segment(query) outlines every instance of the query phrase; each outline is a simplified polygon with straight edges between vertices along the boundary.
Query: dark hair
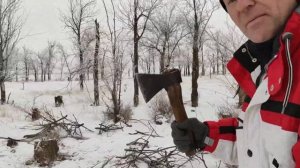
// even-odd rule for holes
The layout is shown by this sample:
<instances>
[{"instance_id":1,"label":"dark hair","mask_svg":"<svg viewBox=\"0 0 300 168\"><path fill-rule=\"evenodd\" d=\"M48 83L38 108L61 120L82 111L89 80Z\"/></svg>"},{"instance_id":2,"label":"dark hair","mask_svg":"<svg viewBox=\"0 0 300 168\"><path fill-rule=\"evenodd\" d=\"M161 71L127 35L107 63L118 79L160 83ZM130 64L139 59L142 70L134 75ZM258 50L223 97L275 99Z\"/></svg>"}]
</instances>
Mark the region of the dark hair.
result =
<instances>
[{"instance_id":1,"label":"dark hair","mask_svg":"<svg viewBox=\"0 0 300 168\"><path fill-rule=\"evenodd\" d=\"M227 13L227 10L225 5L223 1L224 0L219 0L222 6Z\"/></svg>"}]
</instances>

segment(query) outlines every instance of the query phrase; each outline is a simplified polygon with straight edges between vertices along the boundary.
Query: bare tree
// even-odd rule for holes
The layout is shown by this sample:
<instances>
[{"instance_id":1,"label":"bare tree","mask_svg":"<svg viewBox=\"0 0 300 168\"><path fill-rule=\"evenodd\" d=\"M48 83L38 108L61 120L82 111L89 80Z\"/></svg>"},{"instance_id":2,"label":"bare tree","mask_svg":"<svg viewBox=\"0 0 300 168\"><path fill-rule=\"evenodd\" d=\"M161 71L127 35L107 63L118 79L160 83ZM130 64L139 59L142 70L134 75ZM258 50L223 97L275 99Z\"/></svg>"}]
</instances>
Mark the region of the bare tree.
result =
<instances>
[{"instance_id":1,"label":"bare tree","mask_svg":"<svg viewBox=\"0 0 300 168\"><path fill-rule=\"evenodd\" d=\"M245 37L236 26L232 25L227 22L226 28L228 29L224 30L217 30L214 32L210 32L208 33L212 41L214 41L214 45L210 46L210 48L217 52L218 59L221 63L222 70L222 74L226 74L226 65L236 49L243 43L247 40L246 39Z\"/></svg>"},{"instance_id":2,"label":"bare tree","mask_svg":"<svg viewBox=\"0 0 300 168\"><path fill-rule=\"evenodd\" d=\"M63 54L65 54L65 52L62 45L59 43L58 42L56 46L57 50L57 53L58 57L57 55L59 62L59 66L60 64L59 68L60 74L59 80L63 80L63 76L66 64L65 58L64 58Z\"/></svg>"},{"instance_id":3,"label":"bare tree","mask_svg":"<svg viewBox=\"0 0 300 168\"><path fill-rule=\"evenodd\" d=\"M216 57L214 53L212 54L208 54L209 69L209 75L211 80L212 74L216 74L215 73L216 68L215 70L216 62L216 60L217 62Z\"/></svg>"},{"instance_id":4,"label":"bare tree","mask_svg":"<svg viewBox=\"0 0 300 168\"><path fill-rule=\"evenodd\" d=\"M100 39L99 24L97 20L95 20L95 28L96 40L94 56L94 63L93 70L94 86L94 104L95 106L99 106L99 89L98 80L99 72L98 74L99 68L99 57L98 59L99 51Z\"/></svg>"},{"instance_id":5,"label":"bare tree","mask_svg":"<svg viewBox=\"0 0 300 168\"><path fill-rule=\"evenodd\" d=\"M20 56L21 58L21 53L18 51L17 50L15 57L15 59L13 65L11 65L12 67L13 70L14 68L15 81L18 82L19 80L19 66L21 65L21 61Z\"/></svg>"},{"instance_id":6,"label":"bare tree","mask_svg":"<svg viewBox=\"0 0 300 168\"><path fill-rule=\"evenodd\" d=\"M31 61L30 56L30 50L24 46L23 45L23 49L22 60L24 69L25 79L26 83L29 79L30 67L31 62L30 59Z\"/></svg>"},{"instance_id":7,"label":"bare tree","mask_svg":"<svg viewBox=\"0 0 300 168\"><path fill-rule=\"evenodd\" d=\"M84 58L83 69L85 73L86 71L86 79L89 80L90 72L91 69L93 69L93 65L94 55L95 49L93 45L92 45L93 43L96 39L96 33L94 29L95 28L89 27L91 28L88 28L83 31L82 40L82 47L84 51Z\"/></svg>"},{"instance_id":8,"label":"bare tree","mask_svg":"<svg viewBox=\"0 0 300 168\"><path fill-rule=\"evenodd\" d=\"M139 42L140 40L143 36L147 26L148 21L154 10L158 5L159 0L130 0L125 3L121 3L120 7L121 19L133 33L133 68L134 74L138 73L139 56L138 51L139 53ZM137 106L139 103L139 93L137 79L133 77L134 81L134 96L133 100L134 102L134 106Z\"/></svg>"},{"instance_id":9,"label":"bare tree","mask_svg":"<svg viewBox=\"0 0 300 168\"><path fill-rule=\"evenodd\" d=\"M18 74L21 66L22 55L19 49L20 48L15 48L10 52L10 56L9 56L7 61L7 65L6 69L7 69L6 81L12 81L13 77L15 77L17 81L19 77L18 75L20 74Z\"/></svg>"},{"instance_id":10,"label":"bare tree","mask_svg":"<svg viewBox=\"0 0 300 168\"><path fill-rule=\"evenodd\" d=\"M40 66L40 62L38 56L38 54L37 53L33 53L30 58L30 64L32 68L34 75L34 81L37 82L38 80L39 70Z\"/></svg>"},{"instance_id":11,"label":"bare tree","mask_svg":"<svg viewBox=\"0 0 300 168\"><path fill-rule=\"evenodd\" d=\"M246 37L242 34L238 28L232 24L227 23L227 30L218 30L214 32L209 32L209 35L214 44L211 49L218 55L218 57L217 61L221 61L222 73L224 76L226 73L226 65L237 48L246 41ZM245 98L245 93L241 88L237 87L238 88L236 92L239 97L239 101L238 106L241 106ZM237 84L235 83L230 83L230 84L233 88Z\"/></svg>"},{"instance_id":12,"label":"bare tree","mask_svg":"<svg viewBox=\"0 0 300 168\"><path fill-rule=\"evenodd\" d=\"M46 61L46 67L45 67L47 72L48 80L51 80L51 76L52 72L55 67L54 60L55 56L54 54L54 50L56 46L56 42L53 41L53 42L48 41L48 47L47 45L48 51Z\"/></svg>"},{"instance_id":13,"label":"bare tree","mask_svg":"<svg viewBox=\"0 0 300 168\"><path fill-rule=\"evenodd\" d=\"M62 14L62 20L66 27L72 32L74 40L75 46L76 47L78 51L79 61L79 73L80 87L82 91L83 89L83 84L85 76L84 65L84 48L82 44L82 39L84 28L88 23L92 21L92 18L94 14L94 6L96 2L96 0L69 0L69 6L68 10L69 10L67 14Z\"/></svg>"},{"instance_id":14,"label":"bare tree","mask_svg":"<svg viewBox=\"0 0 300 168\"><path fill-rule=\"evenodd\" d=\"M154 50L150 48L147 48L143 50L144 52L142 54L140 58L141 62L141 67L144 72L149 73L155 73L155 60L156 54Z\"/></svg>"},{"instance_id":15,"label":"bare tree","mask_svg":"<svg viewBox=\"0 0 300 168\"><path fill-rule=\"evenodd\" d=\"M114 122L118 122L120 120L120 116L119 116L122 109L121 98L122 77L124 69L124 64L123 60L124 54L124 49L122 49L121 45L121 41L119 40L119 36L121 32L122 31L117 31L116 24L116 16L115 5L113 1L114 0L110 0L111 7L112 11L112 19L110 19L108 12L107 6L105 2L105 0L102 0L105 9L109 34L108 37L110 47L111 47L109 51L111 55L110 63L107 65L110 70L110 72L106 73L105 79L104 80L106 87L109 91L111 100L112 102L112 106L108 106L108 111L112 113Z\"/></svg>"},{"instance_id":16,"label":"bare tree","mask_svg":"<svg viewBox=\"0 0 300 168\"><path fill-rule=\"evenodd\" d=\"M214 58L209 58L209 62L214 66L213 68L213 72L214 74L215 70L218 75L220 71L219 65L220 66L219 62L221 62L222 72L223 76L226 72L226 66L225 66L227 62L229 56L225 57L227 55L227 51L226 53L222 53L221 45L218 43L221 42L221 32L219 31L217 31L213 33L213 40L210 40L207 44L206 46L208 47L210 53L213 53ZM228 45L227 43L226 45Z\"/></svg>"},{"instance_id":17,"label":"bare tree","mask_svg":"<svg viewBox=\"0 0 300 168\"><path fill-rule=\"evenodd\" d=\"M47 50L45 50L41 53L37 53L37 55L39 62L39 68L41 71L40 76L41 74L40 78L41 82L44 82L46 79L46 68L45 64L46 66L45 62L46 58L45 56L47 52Z\"/></svg>"},{"instance_id":18,"label":"bare tree","mask_svg":"<svg viewBox=\"0 0 300 168\"><path fill-rule=\"evenodd\" d=\"M184 41L179 45L178 45L176 50L174 51L173 56L174 57L173 62L174 67L178 68L180 71L181 73L182 71L184 75L184 67L186 63L186 61L187 63L189 59L188 56L189 58L189 53L187 49L188 48L188 44L187 46Z\"/></svg>"},{"instance_id":19,"label":"bare tree","mask_svg":"<svg viewBox=\"0 0 300 168\"><path fill-rule=\"evenodd\" d=\"M99 64L100 68L100 76L102 80L104 79L105 67L105 63L106 59L105 61L106 55L108 52L108 48L104 48L103 50L102 57L100 59L100 66Z\"/></svg>"},{"instance_id":20,"label":"bare tree","mask_svg":"<svg viewBox=\"0 0 300 168\"><path fill-rule=\"evenodd\" d=\"M61 63L62 61L61 66L61 78L62 80L63 66L66 65L68 72L68 81L71 81L72 79L72 72L69 61L68 60L70 55L67 54L63 46L64 45L59 44L57 45L58 51L59 55L60 53Z\"/></svg>"},{"instance_id":21,"label":"bare tree","mask_svg":"<svg viewBox=\"0 0 300 168\"><path fill-rule=\"evenodd\" d=\"M202 51L202 56L203 58L203 47L205 31L207 29L208 23L212 15L217 8L218 7L217 3L213 0L185 0L186 4L186 11L184 11L184 15L186 18L186 25L187 25L190 32L193 46L192 51L193 58L192 69L192 87L191 100L193 108L198 106L198 85L197 81L199 76L199 49L201 49ZM203 59L202 60L203 68L202 66L203 71L201 72L204 72L204 68Z\"/></svg>"},{"instance_id":22,"label":"bare tree","mask_svg":"<svg viewBox=\"0 0 300 168\"><path fill-rule=\"evenodd\" d=\"M1 0L0 3L0 79L1 101L0 103L2 104L6 102L6 98L5 81L7 81L9 77L8 64L9 58L16 47L17 42L19 41L19 37L21 30L22 25L21 18L17 15L19 7L21 1L19 0Z\"/></svg>"},{"instance_id":23,"label":"bare tree","mask_svg":"<svg viewBox=\"0 0 300 168\"><path fill-rule=\"evenodd\" d=\"M144 46L154 49L159 53L160 57L159 61L161 73L165 68L166 66L170 65L171 61L175 61L173 56L174 52L180 43L182 39L187 36L187 32L182 23L182 18L180 15L176 15L177 13L176 5L173 1L172 4L166 3L160 11L155 13L150 19L151 23L148 28L150 33L148 34L143 43Z\"/></svg>"}]
</instances>

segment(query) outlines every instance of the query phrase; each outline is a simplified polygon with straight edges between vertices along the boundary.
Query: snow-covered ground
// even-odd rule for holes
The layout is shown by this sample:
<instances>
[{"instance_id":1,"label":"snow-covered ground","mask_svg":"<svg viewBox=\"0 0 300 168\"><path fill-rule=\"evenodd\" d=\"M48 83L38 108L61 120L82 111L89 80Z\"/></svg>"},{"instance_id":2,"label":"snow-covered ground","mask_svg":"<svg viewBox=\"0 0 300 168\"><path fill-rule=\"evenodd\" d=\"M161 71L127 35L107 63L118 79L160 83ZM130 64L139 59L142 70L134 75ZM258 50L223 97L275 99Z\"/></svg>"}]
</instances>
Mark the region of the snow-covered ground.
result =
<instances>
[{"instance_id":1,"label":"snow-covered ground","mask_svg":"<svg viewBox=\"0 0 300 168\"><path fill-rule=\"evenodd\" d=\"M77 140L72 138L64 138L59 141L59 153L66 155L66 160L53 162L52 168L100 168L106 160L113 158L106 167L112 167L117 161L117 156L124 156L126 145L142 136L140 135L128 135L137 131L146 132L151 132L151 126L155 130L160 137L149 137L149 148L155 149L174 146L170 133L171 133L170 124L164 120L162 125L155 125L151 118L150 103L146 104L140 94L140 105L133 109L133 119L129 123L133 127L128 127L124 124L119 125L123 127L123 129L99 135L95 128L101 123L110 123L103 113L106 111L105 104L100 100L101 105L97 107L91 106L93 94L92 80L87 82L88 90L80 91L77 82L69 83L65 81L53 81L49 82L30 82L24 83L6 82L7 94L10 94L9 101L12 105L0 105L0 137L10 137L16 139L22 139L24 135L35 133L36 131L33 126L40 123L41 121L32 122L28 116L22 109L30 110L33 106L42 110L46 110L50 111L57 116L64 115L68 115L68 118L73 119L73 114L77 118L79 123L84 123L84 126L95 132L91 132L82 128L82 133L85 139L81 140ZM229 104L233 105L237 102L233 98L234 90L229 88L228 81L224 76L214 76L212 80L207 77L199 77L199 107L193 109L190 104L191 84L191 77L183 77L182 89L183 93L183 100L189 117L195 117L202 121L207 120L217 120L216 112L219 107ZM0 168L9 168L38 167L39 164L25 165L25 162L33 158L33 143L20 142L14 149L6 146L7 140L0 139ZM122 91L122 97L124 104L128 104L132 106L133 88L132 79L125 79ZM219 161L209 155L204 155L208 167L218 167ZM64 102L64 107L54 107L54 96L62 94ZM196 159L184 167L204 167L203 163ZM139 167L148 167L141 164ZM222 163L221 167L225 167Z\"/></svg>"}]
</instances>

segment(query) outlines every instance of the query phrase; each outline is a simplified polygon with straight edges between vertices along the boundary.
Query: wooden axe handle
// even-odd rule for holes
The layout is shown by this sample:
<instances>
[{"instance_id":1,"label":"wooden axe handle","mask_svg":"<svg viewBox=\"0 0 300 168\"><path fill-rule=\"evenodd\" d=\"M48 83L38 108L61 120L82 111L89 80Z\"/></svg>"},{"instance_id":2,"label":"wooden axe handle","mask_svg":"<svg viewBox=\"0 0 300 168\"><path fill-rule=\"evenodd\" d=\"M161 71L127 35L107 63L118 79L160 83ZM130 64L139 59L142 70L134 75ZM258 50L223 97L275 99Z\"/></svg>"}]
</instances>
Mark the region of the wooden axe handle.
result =
<instances>
[{"instance_id":1,"label":"wooden axe handle","mask_svg":"<svg viewBox=\"0 0 300 168\"><path fill-rule=\"evenodd\" d=\"M180 123L184 121L188 118L183 104L181 87L179 83L178 84L174 84L168 87L167 86L167 91L170 103L175 117L175 120Z\"/></svg>"},{"instance_id":2,"label":"wooden axe handle","mask_svg":"<svg viewBox=\"0 0 300 168\"><path fill-rule=\"evenodd\" d=\"M167 91L169 100L175 117L176 122L178 122L180 123L184 121L188 118L183 104L182 95L182 90L180 84L178 83L179 84L174 84L170 86L167 87ZM191 156L195 154L196 153L193 149L192 151L185 152L187 156ZM189 136L190 134L192 141L194 138L194 134L191 132L189 132Z\"/></svg>"}]
</instances>

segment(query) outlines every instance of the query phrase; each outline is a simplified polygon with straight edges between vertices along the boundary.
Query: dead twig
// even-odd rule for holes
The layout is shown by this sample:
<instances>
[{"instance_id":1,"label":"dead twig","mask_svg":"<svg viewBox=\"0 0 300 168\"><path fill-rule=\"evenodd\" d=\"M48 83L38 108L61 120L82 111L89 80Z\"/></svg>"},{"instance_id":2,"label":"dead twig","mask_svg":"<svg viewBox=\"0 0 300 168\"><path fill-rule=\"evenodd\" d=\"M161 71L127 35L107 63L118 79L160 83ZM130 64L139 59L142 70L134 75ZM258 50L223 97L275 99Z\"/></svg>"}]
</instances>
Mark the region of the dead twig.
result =
<instances>
[{"instance_id":1,"label":"dead twig","mask_svg":"<svg viewBox=\"0 0 300 168\"><path fill-rule=\"evenodd\" d=\"M127 144L128 148L124 149L125 153L125 155L120 157L116 157L119 159L117 164L115 165L118 167L139 167L139 163L144 163L148 165L148 167L161 167L172 168L178 166L178 165L177 161L178 157L184 158L188 160L189 159L184 156L182 156L176 148L175 146L168 147L162 148L151 148L149 144L150 142L150 138L154 138L158 136L153 135L154 131L150 133L144 133L137 131L138 132L133 135L138 134L142 134L143 136L138 138L135 140Z\"/></svg>"},{"instance_id":2,"label":"dead twig","mask_svg":"<svg viewBox=\"0 0 300 168\"><path fill-rule=\"evenodd\" d=\"M79 124L77 119L74 114L73 116L75 120L75 122L68 119L67 120L77 126L83 127L84 128L88 131L90 132L94 132L94 131L86 127L85 127L83 123L81 124Z\"/></svg>"},{"instance_id":3,"label":"dead twig","mask_svg":"<svg viewBox=\"0 0 300 168\"><path fill-rule=\"evenodd\" d=\"M98 127L94 128L99 130L99 134L102 134L103 132L107 132L120 129L122 129L124 128L115 124L112 124L106 125L102 123L98 125L100 126Z\"/></svg>"},{"instance_id":4,"label":"dead twig","mask_svg":"<svg viewBox=\"0 0 300 168\"><path fill-rule=\"evenodd\" d=\"M163 147L153 147L150 142L152 138L160 137L151 125L149 121L148 123L149 125L144 124L149 128L150 132L145 132L137 131L137 129L135 133L131 133L131 135L142 135L142 136L126 144L127 148L124 149L125 153L123 156L118 156L116 162L114 166L124 168L132 168L130 167L137 168L142 164L146 164L150 168L154 167L157 168L161 167L168 168L173 168L190 167L196 162L200 162L196 164L198 165L202 163L207 168L204 158L205 153L199 153L194 157L188 157L183 153L179 152L175 146Z\"/></svg>"},{"instance_id":5,"label":"dead twig","mask_svg":"<svg viewBox=\"0 0 300 168\"><path fill-rule=\"evenodd\" d=\"M158 135L153 135L152 133L144 132L139 131L135 130L137 132L133 133L129 133L129 135L135 135L139 134L147 136L156 137L162 137Z\"/></svg>"},{"instance_id":6,"label":"dead twig","mask_svg":"<svg viewBox=\"0 0 300 168\"><path fill-rule=\"evenodd\" d=\"M31 138L32 140L44 137L47 137L48 135L49 134L57 128L60 128L66 131L68 136L69 136L76 139L81 139L83 138L81 129L79 128L83 127L88 130L91 131L93 131L85 127L83 123L79 123L76 117L73 114L75 121L73 121L67 118L69 116L67 115L62 115L62 113L61 112L61 117L57 119L51 112L46 109L44 112L44 115L40 115L43 120L38 126L37 130L41 130L37 133L28 135L26 135L23 137L28 139Z\"/></svg>"},{"instance_id":7,"label":"dead twig","mask_svg":"<svg viewBox=\"0 0 300 168\"><path fill-rule=\"evenodd\" d=\"M24 139L16 139L8 137L0 137L0 139L12 140L20 142L28 142Z\"/></svg>"}]
</instances>

